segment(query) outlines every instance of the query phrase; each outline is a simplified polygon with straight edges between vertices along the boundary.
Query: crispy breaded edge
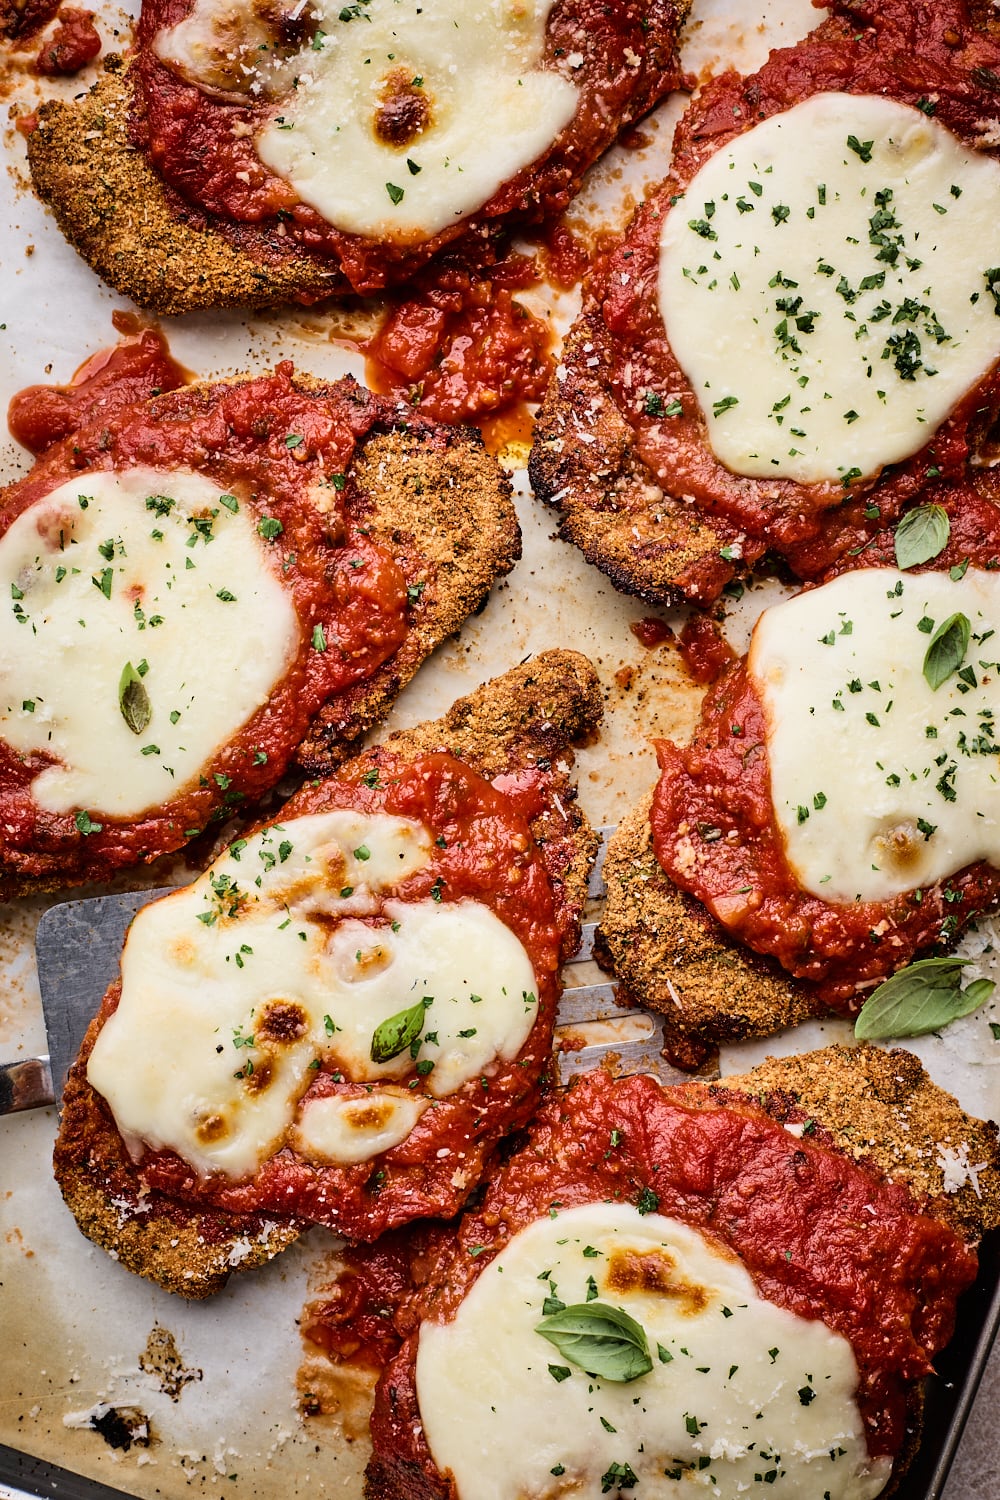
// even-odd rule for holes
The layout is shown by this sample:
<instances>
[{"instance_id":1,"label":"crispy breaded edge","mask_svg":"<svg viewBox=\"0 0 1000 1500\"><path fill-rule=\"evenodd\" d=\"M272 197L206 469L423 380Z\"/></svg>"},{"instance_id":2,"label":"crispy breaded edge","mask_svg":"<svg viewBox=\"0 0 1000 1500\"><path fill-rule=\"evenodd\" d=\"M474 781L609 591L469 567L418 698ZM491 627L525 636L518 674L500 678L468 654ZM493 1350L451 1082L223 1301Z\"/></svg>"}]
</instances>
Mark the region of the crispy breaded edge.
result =
<instances>
[{"instance_id":1,"label":"crispy breaded edge","mask_svg":"<svg viewBox=\"0 0 1000 1500\"><path fill-rule=\"evenodd\" d=\"M129 1270L189 1299L203 1299L221 1288L233 1270L260 1266L291 1243L304 1227L267 1213L249 1218L210 1210L191 1210L146 1192L140 1173L131 1163L107 1107L87 1081L85 1061L98 1029L95 1020L67 1081L61 1122L54 1153L54 1170L61 1192L82 1233ZM588 659L572 651L550 651L488 683L455 704L442 718L393 735L385 742L388 749L408 757L446 747L487 777L557 758L571 762L571 741L595 728L603 712L599 680ZM562 818L554 810L535 820L533 830L552 880L561 886L572 918L565 948L579 943L579 921L598 840L579 808L565 769L554 767L553 796L560 798ZM558 828L559 838L547 839L548 831Z\"/></svg>"},{"instance_id":2,"label":"crispy breaded edge","mask_svg":"<svg viewBox=\"0 0 1000 1500\"><path fill-rule=\"evenodd\" d=\"M835 1045L793 1056L771 1057L745 1074L728 1076L710 1088L718 1098L733 1090L753 1096L779 1122L802 1112L822 1126L846 1155L869 1164L891 1181L905 1185L926 1211L945 1222L972 1245L1000 1224L1000 1143L996 1124L967 1115L952 1095L932 1082L919 1059L908 1051L865 1044L855 1046ZM968 1162L978 1169L978 1193L970 1178L954 1191L945 1191L945 1150L960 1154L964 1146Z\"/></svg>"},{"instance_id":3,"label":"crispy breaded edge","mask_svg":"<svg viewBox=\"0 0 1000 1500\"><path fill-rule=\"evenodd\" d=\"M407 636L393 656L370 676L330 700L317 716L297 755L302 766L313 775L326 773L353 753L360 738L380 721L425 658L485 604L493 585L513 568L521 554L521 539L509 481L485 448L476 429L436 427L429 430L401 428L371 437L356 456L350 470L361 496L350 510L394 556L411 591L411 617Z\"/></svg>"},{"instance_id":4,"label":"crispy breaded edge","mask_svg":"<svg viewBox=\"0 0 1000 1500\"><path fill-rule=\"evenodd\" d=\"M721 557L721 549L741 534L723 519L703 514L694 504L666 494L635 449L635 433L622 416L611 394L609 334L601 318L593 313L583 313L572 328L536 420L528 473L536 496L560 511L559 533L609 578L616 588L659 606L688 600L706 605L714 600L739 566Z\"/></svg>"},{"instance_id":5,"label":"crispy breaded edge","mask_svg":"<svg viewBox=\"0 0 1000 1500\"><path fill-rule=\"evenodd\" d=\"M306 1226L264 1215L252 1218L208 1211L195 1214L164 1213L146 1205L141 1191L111 1196L103 1185L74 1163L56 1174L62 1194L82 1233L126 1268L189 1300L202 1300L222 1290L234 1270L247 1271L261 1267L298 1239ZM63 1111L82 1108L75 1095L82 1089L92 1093L84 1079L69 1075Z\"/></svg>"},{"instance_id":6,"label":"crispy breaded edge","mask_svg":"<svg viewBox=\"0 0 1000 1500\"><path fill-rule=\"evenodd\" d=\"M36 110L37 127L27 138L28 160L36 193L51 210L63 234L92 269L114 289L159 315L174 315L202 307L262 306L295 299L311 301L350 290L336 263L304 256L289 262L283 253L270 266L238 250L193 209L172 205L157 174L128 137L133 93L128 67L119 56L110 55L94 87L78 102L47 101Z\"/></svg>"},{"instance_id":7,"label":"crispy breaded edge","mask_svg":"<svg viewBox=\"0 0 1000 1500\"><path fill-rule=\"evenodd\" d=\"M652 797L652 792L628 814L610 840L604 867L607 897L595 944L595 957L620 980L631 998L665 1015L669 1050L681 1066L696 1066L713 1045L755 1036L766 1036L806 1019L829 1013L812 990L730 937L699 901L679 890L664 873L654 854L649 815Z\"/></svg>"}]
</instances>

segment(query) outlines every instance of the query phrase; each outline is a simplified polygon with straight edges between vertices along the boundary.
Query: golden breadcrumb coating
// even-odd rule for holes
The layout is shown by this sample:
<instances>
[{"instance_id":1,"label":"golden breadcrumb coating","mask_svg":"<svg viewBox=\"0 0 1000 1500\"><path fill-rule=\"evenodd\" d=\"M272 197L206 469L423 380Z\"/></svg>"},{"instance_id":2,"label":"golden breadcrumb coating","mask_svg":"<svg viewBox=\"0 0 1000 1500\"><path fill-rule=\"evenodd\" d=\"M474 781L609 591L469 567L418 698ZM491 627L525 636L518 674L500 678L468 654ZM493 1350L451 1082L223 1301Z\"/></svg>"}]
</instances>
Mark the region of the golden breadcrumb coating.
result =
<instances>
[{"instance_id":1,"label":"golden breadcrumb coating","mask_svg":"<svg viewBox=\"0 0 1000 1500\"><path fill-rule=\"evenodd\" d=\"M653 850L649 814L652 792L622 822L610 841L604 867L607 895L595 949L599 963L612 971L636 1001L666 1015L669 1050L680 1066L696 1066L715 1044L769 1034L828 1011L810 988L730 937L699 901L678 889L663 872Z\"/></svg>"}]
</instances>

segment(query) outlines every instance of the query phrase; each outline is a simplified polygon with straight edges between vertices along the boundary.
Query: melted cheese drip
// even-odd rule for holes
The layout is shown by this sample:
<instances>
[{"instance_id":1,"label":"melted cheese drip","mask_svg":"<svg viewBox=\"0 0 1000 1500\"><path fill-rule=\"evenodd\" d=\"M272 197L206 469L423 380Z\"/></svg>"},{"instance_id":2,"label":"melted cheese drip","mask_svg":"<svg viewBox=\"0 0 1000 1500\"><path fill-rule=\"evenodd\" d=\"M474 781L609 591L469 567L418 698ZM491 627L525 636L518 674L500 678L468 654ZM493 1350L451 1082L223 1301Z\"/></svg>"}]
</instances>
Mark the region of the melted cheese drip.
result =
<instances>
[{"instance_id":1,"label":"melted cheese drip","mask_svg":"<svg viewBox=\"0 0 1000 1500\"><path fill-rule=\"evenodd\" d=\"M980 858L1000 866L1000 740L993 718L1000 709L998 653L1000 622L1000 577L970 568L959 583L943 573L904 574L879 568L851 573L763 612L753 634L747 667L765 707L772 795L789 862L802 887L830 901L879 900L941 880ZM924 676L923 663L934 632L957 612L967 616L973 633L963 665L934 691Z\"/></svg>"},{"instance_id":2,"label":"melted cheese drip","mask_svg":"<svg viewBox=\"0 0 1000 1500\"><path fill-rule=\"evenodd\" d=\"M421 1419L437 1468L452 1472L461 1500L545 1500L619 1490L625 1465L631 1467L636 1491L661 1497L703 1494L730 1500L748 1492L812 1500L870 1500L886 1485L890 1461L869 1459L855 1398L857 1371L850 1344L818 1321L805 1320L759 1297L746 1270L695 1231L657 1214L642 1216L630 1205L595 1204L557 1213L520 1230L480 1276L450 1323L422 1323L415 1371ZM590 1378L535 1331L550 1292L568 1305L583 1303L596 1287L597 1300L624 1310L643 1326L653 1363L653 1370L630 1383Z\"/></svg>"},{"instance_id":3,"label":"melted cheese drip","mask_svg":"<svg viewBox=\"0 0 1000 1500\"><path fill-rule=\"evenodd\" d=\"M282 98L278 113L257 136L259 158L337 229L384 240L414 242L433 236L484 205L506 181L543 154L576 113L577 90L567 77L541 66L551 0L434 0L363 0L363 8L321 1L311 7L316 27L312 41L285 61L272 50L253 50L253 69L242 63L251 90ZM231 51L232 0L198 0L188 19L156 38L157 55L191 81L210 88L219 86L220 51ZM259 6L248 0L235 8L244 27L259 27Z\"/></svg>"},{"instance_id":4,"label":"melted cheese drip","mask_svg":"<svg viewBox=\"0 0 1000 1500\"><path fill-rule=\"evenodd\" d=\"M373 1033L384 1021L430 997L415 1063L430 1094L442 1098L520 1051L537 1015L533 969L523 946L489 909L473 901L405 903L382 898L429 859L430 839L422 825L402 818L338 811L295 819L239 842L193 884L143 908L131 926L122 955L122 1001L97 1038L88 1066L88 1080L107 1101L127 1142L174 1149L200 1173L246 1177L291 1138L315 1162L349 1163L365 1160L405 1138L426 1105L392 1084L415 1069L410 1047L384 1063L371 1060ZM356 1101L302 1100L320 1058L349 1080L374 1084L366 1113Z\"/></svg>"},{"instance_id":5,"label":"melted cheese drip","mask_svg":"<svg viewBox=\"0 0 1000 1500\"><path fill-rule=\"evenodd\" d=\"M989 370L1000 353L1000 304L988 280L1000 260L1000 236L993 207L1000 192L1000 166L989 157L971 152L933 118L884 98L820 93L754 128L711 157L663 223L659 277L660 309L671 345L701 404L712 449L721 462L738 474L818 482L866 476L921 449L964 394Z\"/></svg>"},{"instance_id":6,"label":"melted cheese drip","mask_svg":"<svg viewBox=\"0 0 1000 1500\"><path fill-rule=\"evenodd\" d=\"M300 633L292 599L269 569L250 514L230 496L235 512L221 503L218 486L195 474L139 468L121 473L90 473L65 483L21 515L0 540L0 573L8 602L0 612L0 736L20 754L55 757L31 784L38 805L56 814L78 809L127 819L140 816L179 795L266 700L298 652ZM135 734L119 706L120 679L128 663L137 671L151 711L147 725ZM232 671L234 649L240 670Z\"/></svg>"}]
</instances>

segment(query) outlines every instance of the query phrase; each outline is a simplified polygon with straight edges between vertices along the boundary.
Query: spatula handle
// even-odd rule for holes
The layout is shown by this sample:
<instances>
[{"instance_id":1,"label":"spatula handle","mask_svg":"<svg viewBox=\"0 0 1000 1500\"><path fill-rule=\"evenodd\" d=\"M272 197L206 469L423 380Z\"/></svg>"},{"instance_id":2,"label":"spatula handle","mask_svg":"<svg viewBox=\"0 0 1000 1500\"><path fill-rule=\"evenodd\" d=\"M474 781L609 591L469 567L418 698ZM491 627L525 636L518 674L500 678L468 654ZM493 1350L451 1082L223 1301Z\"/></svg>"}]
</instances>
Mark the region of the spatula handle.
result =
<instances>
[{"instance_id":1,"label":"spatula handle","mask_svg":"<svg viewBox=\"0 0 1000 1500\"><path fill-rule=\"evenodd\" d=\"M55 1103L53 1087L48 1056L43 1056L0 1065L0 1116Z\"/></svg>"}]
</instances>

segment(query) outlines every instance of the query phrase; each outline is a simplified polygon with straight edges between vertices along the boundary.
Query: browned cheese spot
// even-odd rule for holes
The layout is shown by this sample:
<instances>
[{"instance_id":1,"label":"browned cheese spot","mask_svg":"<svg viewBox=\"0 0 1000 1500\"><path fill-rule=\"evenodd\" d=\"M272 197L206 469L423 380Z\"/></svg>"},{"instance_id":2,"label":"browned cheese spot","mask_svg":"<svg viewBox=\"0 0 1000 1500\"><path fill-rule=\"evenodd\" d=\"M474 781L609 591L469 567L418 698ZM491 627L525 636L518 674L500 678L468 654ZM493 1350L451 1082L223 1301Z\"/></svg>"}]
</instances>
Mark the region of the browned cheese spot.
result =
<instances>
[{"instance_id":1,"label":"browned cheese spot","mask_svg":"<svg viewBox=\"0 0 1000 1500\"><path fill-rule=\"evenodd\" d=\"M391 960L392 956L387 949L378 944L368 949L358 949L356 956L356 974L360 977L370 977L385 968Z\"/></svg>"},{"instance_id":2,"label":"browned cheese spot","mask_svg":"<svg viewBox=\"0 0 1000 1500\"><path fill-rule=\"evenodd\" d=\"M185 934L174 938L169 945L171 956L175 963L183 967L194 963L196 952L194 940Z\"/></svg>"},{"instance_id":3,"label":"browned cheese spot","mask_svg":"<svg viewBox=\"0 0 1000 1500\"><path fill-rule=\"evenodd\" d=\"M897 871L906 871L920 860L924 839L913 820L904 820L896 824L886 827L873 838L873 861Z\"/></svg>"},{"instance_id":4,"label":"browned cheese spot","mask_svg":"<svg viewBox=\"0 0 1000 1500\"><path fill-rule=\"evenodd\" d=\"M710 1300L707 1288L684 1281L678 1274L675 1261L664 1249L641 1251L634 1249L614 1250L610 1257L606 1279L607 1290L616 1293L640 1292L655 1293L679 1301L682 1315L695 1316L703 1311Z\"/></svg>"},{"instance_id":5,"label":"browned cheese spot","mask_svg":"<svg viewBox=\"0 0 1000 1500\"><path fill-rule=\"evenodd\" d=\"M414 85L413 75L408 71L398 68L392 70L384 79L379 105L374 118L374 132L377 139L386 144L400 149L408 146L430 125L432 117L430 102L424 90Z\"/></svg>"},{"instance_id":6,"label":"browned cheese spot","mask_svg":"<svg viewBox=\"0 0 1000 1500\"><path fill-rule=\"evenodd\" d=\"M190 60L170 59L167 64L207 93L227 96L248 94L259 77L259 66L273 59L288 56L312 38L316 30L316 19L309 9L275 0L236 0L227 10L213 9L209 19L209 40L198 43Z\"/></svg>"},{"instance_id":7,"label":"browned cheese spot","mask_svg":"<svg viewBox=\"0 0 1000 1500\"><path fill-rule=\"evenodd\" d=\"M203 1117L197 1126L196 1134L200 1142L207 1145L220 1141L228 1134L228 1127L222 1115L214 1113Z\"/></svg>"},{"instance_id":8,"label":"browned cheese spot","mask_svg":"<svg viewBox=\"0 0 1000 1500\"><path fill-rule=\"evenodd\" d=\"M303 44L312 40L317 30L317 18L308 5L302 6L297 3L282 3L278 0L252 0L252 9L270 30L280 51L287 52L298 50Z\"/></svg>"},{"instance_id":9,"label":"browned cheese spot","mask_svg":"<svg viewBox=\"0 0 1000 1500\"><path fill-rule=\"evenodd\" d=\"M279 1046L296 1041L306 1033L308 1021L304 1011L298 1003L285 1000L270 1001L263 1011L255 1027L255 1038L258 1044L272 1043Z\"/></svg>"},{"instance_id":10,"label":"browned cheese spot","mask_svg":"<svg viewBox=\"0 0 1000 1500\"><path fill-rule=\"evenodd\" d=\"M343 851L336 842L332 841L329 845L314 851L309 869L293 874L286 874L283 880L276 880L269 890L269 897L275 905L289 907L313 895L321 880L336 892L347 884L347 862ZM323 911L311 912L311 921L323 922Z\"/></svg>"},{"instance_id":11,"label":"browned cheese spot","mask_svg":"<svg viewBox=\"0 0 1000 1500\"><path fill-rule=\"evenodd\" d=\"M72 512L67 509L54 514L44 513L35 520L35 528L42 545L50 551L55 552L64 550L68 538L72 537L74 522Z\"/></svg>"},{"instance_id":12,"label":"browned cheese spot","mask_svg":"<svg viewBox=\"0 0 1000 1500\"><path fill-rule=\"evenodd\" d=\"M391 1122L393 1111L392 1102L386 1099L361 1101L356 1107L348 1107L345 1111L345 1121L350 1128L360 1131L380 1131Z\"/></svg>"},{"instance_id":13,"label":"browned cheese spot","mask_svg":"<svg viewBox=\"0 0 1000 1500\"><path fill-rule=\"evenodd\" d=\"M273 1071L271 1063L267 1058L253 1065L253 1072L244 1072L244 1079L247 1092L253 1095L258 1095L264 1092L270 1085L273 1080Z\"/></svg>"}]
</instances>

